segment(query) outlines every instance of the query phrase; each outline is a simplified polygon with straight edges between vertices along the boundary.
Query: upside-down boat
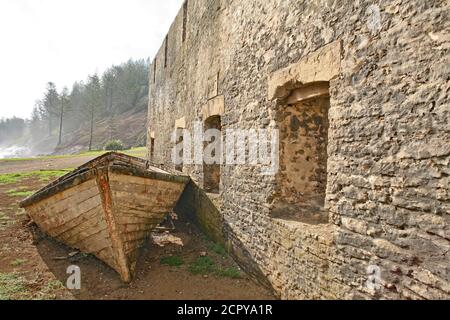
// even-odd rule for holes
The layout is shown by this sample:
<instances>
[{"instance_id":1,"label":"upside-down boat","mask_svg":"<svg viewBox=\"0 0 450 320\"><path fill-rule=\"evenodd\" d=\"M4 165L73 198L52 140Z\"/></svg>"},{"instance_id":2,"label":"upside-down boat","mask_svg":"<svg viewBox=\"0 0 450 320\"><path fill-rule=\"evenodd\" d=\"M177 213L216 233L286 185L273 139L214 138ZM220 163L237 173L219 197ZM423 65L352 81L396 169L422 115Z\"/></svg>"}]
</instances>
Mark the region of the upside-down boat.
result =
<instances>
[{"instance_id":1,"label":"upside-down boat","mask_svg":"<svg viewBox=\"0 0 450 320\"><path fill-rule=\"evenodd\" d=\"M125 283L132 280L136 265L138 250L153 229L158 226L173 209L189 181L189 177L173 174L151 165L145 160L118 153L111 152L97 158L56 180L22 202L21 205L32 219L45 233L68 246L94 255L118 272Z\"/></svg>"}]
</instances>

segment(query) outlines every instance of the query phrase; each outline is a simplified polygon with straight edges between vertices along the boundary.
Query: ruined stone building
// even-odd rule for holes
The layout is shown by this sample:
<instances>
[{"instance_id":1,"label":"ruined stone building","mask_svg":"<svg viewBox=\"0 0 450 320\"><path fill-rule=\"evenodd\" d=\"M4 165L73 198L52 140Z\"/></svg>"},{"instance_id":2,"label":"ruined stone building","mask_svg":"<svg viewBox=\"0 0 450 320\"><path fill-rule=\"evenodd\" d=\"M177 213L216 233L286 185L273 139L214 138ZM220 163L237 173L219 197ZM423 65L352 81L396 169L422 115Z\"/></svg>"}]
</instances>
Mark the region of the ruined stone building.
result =
<instances>
[{"instance_id":1,"label":"ruined stone building","mask_svg":"<svg viewBox=\"0 0 450 320\"><path fill-rule=\"evenodd\" d=\"M184 172L193 180L178 207L178 211L192 216L212 238L225 244L242 267L284 299L450 299L450 204L449 197L450 115L449 111L450 37L449 1L443 0L342 1L264 0L187 0L180 10L151 66L148 120L148 156L154 162ZM174 164L171 157L175 142L172 137L174 128L192 130L195 121L201 121L206 128L216 128L224 134L230 129L279 129L279 171L274 175L263 175L259 164L220 165Z\"/></svg>"}]
</instances>

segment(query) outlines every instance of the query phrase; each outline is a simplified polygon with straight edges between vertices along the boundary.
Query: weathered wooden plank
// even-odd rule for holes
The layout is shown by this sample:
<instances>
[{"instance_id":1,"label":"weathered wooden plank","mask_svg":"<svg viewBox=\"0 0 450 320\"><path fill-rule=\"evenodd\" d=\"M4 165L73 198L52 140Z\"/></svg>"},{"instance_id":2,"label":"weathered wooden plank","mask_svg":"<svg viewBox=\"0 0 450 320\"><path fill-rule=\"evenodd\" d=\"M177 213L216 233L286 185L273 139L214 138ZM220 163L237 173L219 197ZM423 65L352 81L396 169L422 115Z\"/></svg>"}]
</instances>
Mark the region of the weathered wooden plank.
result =
<instances>
[{"instance_id":1,"label":"weathered wooden plank","mask_svg":"<svg viewBox=\"0 0 450 320\"><path fill-rule=\"evenodd\" d=\"M161 223L161 221L165 216L166 215L161 215L149 217L138 217L131 215L120 215L122 216L118 216L117 221L120 225L127 224L157 224Z\"/></svg>"},{"instance_id":2,"label":"weathered wooden plank","mask_svg":"<svg viewBox=\"0 0 450 320\"><path fill-rule=\"evenodd\" d=\"M98 218L101 213L101 208L102 207L98 206L93 209L85 213L81 214L76 218L71 220L64 224L60 226L51 228L52 232L54 232L55 236L58 236L69 230L75 229L79 226L85 221L89 220L94 217Z\"/></svg>"},{"instance_id":3,"label":"weathered wooden plank","mask_svg":"<svg viewBox=\"0 0 450 320\"><path fill-rule=\"evenodd\" d=\"M97 214L91 218L83 222L75 228L73 228L57 236L59 238L63 240L68 241L75 237L82 239L88 237L92 234L99 232L99 230L103 230L106 229L106 224L103 218Z\"/></svg>"},{"instance_id":4,"label":"weathered wooden plank","mask_svg":"<svg viewBox=\"0 0 450 320\"><path fill-rule=\"evenodd\" d=\"M143 160L113 153L109 153L92 161L51 184L23 202L24 207L33 219L43 230L63 243L87 253L93 254L113 268L119 273L124 281L131 280L138 250L152 229L156 227L173 208L188 181L187 177L175 176L158 169L147 171L148 164Z\"/></svg>"}]
</instances>

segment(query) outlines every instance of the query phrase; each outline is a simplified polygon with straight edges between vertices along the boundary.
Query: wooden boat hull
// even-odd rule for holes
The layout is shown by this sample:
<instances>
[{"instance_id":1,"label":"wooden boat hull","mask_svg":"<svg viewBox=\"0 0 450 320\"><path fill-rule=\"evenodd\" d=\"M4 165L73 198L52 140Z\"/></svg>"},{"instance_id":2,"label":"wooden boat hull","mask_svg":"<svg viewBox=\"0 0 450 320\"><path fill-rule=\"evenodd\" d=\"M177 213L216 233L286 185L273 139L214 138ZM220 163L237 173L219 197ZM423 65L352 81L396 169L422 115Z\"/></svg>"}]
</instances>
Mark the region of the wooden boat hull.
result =
<instances>
[{"instance_id":1,"label":"wooden boat hull","mask_svg":"<svg viewBox=\"0 0 450 320\"><path fill-rule=\"evenodd\" d=\"M135 270L138 250L151 231L171 213L190 178L162 172L148 170L139 159L121 155L121 160L139 161L131 165L122 161L114 162L118 155L113 153L99 158L51 184L26 200L21 204L36 224L48 235L65 244L86 253L92 254L117 271L125 282L131 281Z\"/></svg>"}]
</instances>

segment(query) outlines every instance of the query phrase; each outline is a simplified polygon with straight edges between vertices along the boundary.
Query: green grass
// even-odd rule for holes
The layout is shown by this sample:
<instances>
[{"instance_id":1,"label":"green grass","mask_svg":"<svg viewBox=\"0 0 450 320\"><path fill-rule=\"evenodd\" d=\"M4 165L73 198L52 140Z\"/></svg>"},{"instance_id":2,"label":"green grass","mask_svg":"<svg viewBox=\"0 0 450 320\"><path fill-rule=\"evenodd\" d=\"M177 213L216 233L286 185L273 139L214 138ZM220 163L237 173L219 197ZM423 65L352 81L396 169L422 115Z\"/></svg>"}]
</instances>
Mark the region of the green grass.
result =
<instances>
[{"instance_id":1,"label":"green grass","mask_svg":"<svg viewBox=\"0 0 450 320\"><path fill-rule=\"evenodd\" d=\"M0 212L0 230L2 230L6 228L11 222L11 218L4 213L2 212Z\"/></svg>"},{"instance_id":2,"label":"green grass","mask_svg":"<svg viewBox=\"0 0 450 320\"><path fill-rule=\"evenodd\" d=\"M222 245L217 243L214 243L209 246L209 250L223 257L227 255L227 253L225 249Z\"/></svg>"},{"instance_id":3,"label":"green grass","mask_svg":"<svg viewBox=\"0 0 450 320\"><path fill-rule=\"evenodd\" d=\"M57 170L51 170L37 171L31 172L31 176L38 177L41 181L46 182L62 176L74 170L70 167L69 169Z\"/></svg>"},{"instance_id":4,"label":"green grass","mask_svg":"<svg viewBox=\"0 0 450 320\"><path fill-rule=\"evenodd\" d=\"M48 284L44 287L43 291L47 293L50 293L56 290L60 290L66 288L60 280L52 280L47 283Z\"/></svg>"},{"instance_id":5,"label":"green grass","mask_svg":"<svg viewBox=\"0 0 450 320\"><path fill-rule=\"evenodd\" d=\"M57 178L66 174L73 169L64 169L62 170L45 170L35 171L23 173L19 173L1 174L0 177L0 185L13 184L23 180L23 179L30 178L34 177L39 179L44 182L53 179Z\"/></svg>"},{"instance_id":6,"label":"green grass","mask_svg":"<svg viewBox=\"0 0 450 320\"><path fill-rule=\"evenodd\" d=\"M17 272L11 273L0 273L0 301L11 300L52 300L56 299L56 291L64 290L64 285L58 280L52 280L43 285L36 281L28 281L24 276ZM31 292L29 288L38 288L38 290Z\"/></svg>"},{"instance_id":7,"label":"green grass","mask_svg":"<svg viewBox=\"0 0 450 320\"><path fill-rule=\"evenodd\" d=\"M189 266L189 270L192 274L197 275L205 275L209 274L214 273L217 268L214 261L209 257L199 257L196 261Z\"/></svg>"},{"instance_id":8,"label":"green grass","mask_svg":"<svg viewBox=\"0 0 450 320\"><path fill-rule=\"evenodd\" d=\"M218 270L216 273L218 276L235 279L238 279L242 277L242 275L238 269L234 267L229 267L227 268Z\"/></svg>"},{"instance_id":9,"label":"green grass","mask_svg":"<svg viewBox=\"0 0 450 320\"><path fill-rule=\"evenodd\" d=\"M27 197L32 195L36 191L25 191L26 187L20 187L20 188L8 190L7 193L9 195L15 197Z\"/></svg>"},{"instance_id":10,"label":"green grass","mask_svg":"<svg viewBox=\"0 0 450 320\"><path fill-rule=\"evenodd\" d=\"M27 282L26 279L17 273L0 273L0 300L16 300L25 299L27 294L27 290L26 286Z\"/></svg>"},{"instance_id":11,"label":"green grass","mask_svg":"<svg viewBox=\"0 0 450 320\"><path fill-rule=\"evenodd\" d=\"M0 221L4 221L5 219L5 221L10 219L6 214L0 211Z\"/></svg>"},{"instance_id":12,"label":"green grass","mask_svg":"<svg viewBox=\"0 0 450 320\"><path fill-rule=\"evenodd\" d=\"M189 266L189 270L192 274L197 275L206 275L213 274L217 276L236 279L241 278L241 274L238 269L234 267L230 267L224 268L218 265L209 257L199 257Z\"/></svg>"},{"instance_id":13,"label":"green grass","mask_svg":"<svg viewBox=\"0 0 450 320\"><path fill-rule=\"evenodd\" d=\"M0 185L5 184L12 184L17 182L23 178L23 174L18 173L16 174L4 174L0 175Z\"/></svg>"},{"instance_id":14,"label":"green grass","mask_svg":"<svg viewBox=\"0 0 450 320\"><path fill-rule=\"evenodd\" d=\"M166 265L176 267L182 266L184 263L181 257L177 256L168 256L170 257L165 257L160 260L162 261L160 261L162 265Z\"/></svg>"},{"instance_id":15,"label":"green grass","mask_svg":"<svg viewBox=\"0 0 450 320\"><path fill-rule=\"evenodd\" d=\"M22 208L20 208L15 212L15 216L20 217L26 215L26 211Z\"/></svg>"},{"instance_id":16,"label":"green grass","mask_svg":"<svg viewBox=\"0 0 450 320\"><path fill-rule=\"evenodd\" d=\"M28 261L27 259L16 259L10 263L11 266L16 267L17 267L22 265Z\"/></svg>"},{"instance_id":17,"label":"green grass","mask_svg":"<svg viewBox=\"0 0 450 320\"><path fill-rule=\"evenodd\" d=\"M35 160L42 160L57 159L72 158L88 156L94 156L92 157L100 156L108 152L103 150L99 150L95 151L87 151L72 155L62 155L50 156L46 156L31 158L17 158L5 159L1 159L0 162L15 162ZM119 152L129 155L142 158L146 156L147 151L146 147L142 147L138 148L135 148L127 150L121 151Z\"/></svg>"}]
</instances>

